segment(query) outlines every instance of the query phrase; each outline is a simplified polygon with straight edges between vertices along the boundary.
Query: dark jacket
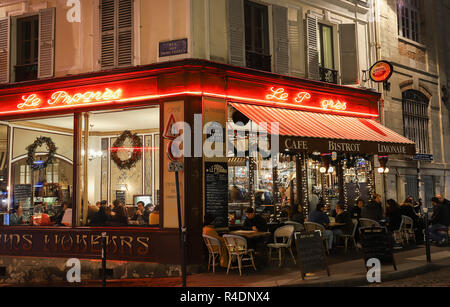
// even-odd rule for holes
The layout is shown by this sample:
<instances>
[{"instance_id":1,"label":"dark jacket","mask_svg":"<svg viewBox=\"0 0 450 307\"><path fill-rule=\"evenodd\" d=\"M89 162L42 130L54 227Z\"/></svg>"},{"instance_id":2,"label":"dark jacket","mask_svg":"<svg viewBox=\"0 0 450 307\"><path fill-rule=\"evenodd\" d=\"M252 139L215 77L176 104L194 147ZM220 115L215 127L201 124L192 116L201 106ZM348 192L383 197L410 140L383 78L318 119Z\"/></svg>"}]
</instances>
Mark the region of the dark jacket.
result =
<instances>
[{"instance_id":1,"label":"dark jacket","mask_svg":"<svg viewBox=\"0 0 450 307\"><path fill-rule=\"evenodd\" d=\"M419 218L416 214L414 208L408 205L402 205L404 206L400 206L400 214L409 217L413 220L414 225L417 225L418 223L418 218Z\"/></svg>"},{"instance_id":2,"label":"dark jacket","mask_svg":"<svg viewBox=\"0 0 450 307\"><path fill-rule=\"evenodd\" d=\"M318 210L313 210L309 215L308 221L311 222L317 223L323 225L328 225L330 222L328 215L323 212Z\"/></svg>"},{"instance_id":3,"label":"dark jacket","mask_svg":"<svg viewBox=\"0 0 450 307\"><path fill-rule=\"evenodd\" d=\"M431 224L438 224L446 226L449 226L447 215L447 211L444 204L439 203L433 207L433 213L431 218L430 221Z\"/></svg>"},{"instance_id":4,"label":"dark jacket","mask_svg":"<svg viewBox=\"0 0 450 307\"><path fill-rule=\"evenodd\" d=\"M450 226L450 201L446 199L445 198L442 204L443 206L443 210L445 217L446 215L446 222L448 222L444 225L449 226Z\"/></svg>"},{"instance_id":5,"label":"dark jacket","mask_svg":"<svg viewBox=\"0 0 450 307\"><path fill-rule=\"evenodd\" d=\"M340 214L336 216L335 221L337 223L345 223L345 225L343 229L342 229L345 235L346 234L351 235L353 231L353 227L354 227L352 219L350 215L347 211L345 211Z\"/></svg>"},{"instance_id":6,"label":"dark jacket","mask_svg":"<svg viewBox=\"0 0 450 307\"><path fill-rule=\"evenodd\" d=\"M361 210L361 218L365 218L370 219L377 221L379 221L383 218L382 209L380 205L378 203L374 202L370 202L364 206Z\"/></svg>"},{"instance_id":7,"label":"dark jacket","mask_svg":"<svg viewBox=\"0 0 450 307\"><path fill-rule=\"evenodd\" d=\"M100 208L100 210L94 214L90 221L89 225L92 226L106 226L109 222L110 221L110 217L105 211L103 208Z\"/></svg>"},{"instance_id":8,"label":"dark jacket","mask_svg":"<svg viewBox=\"0 0 450 307\"><path fill-rule=\"evenodd\" d=\"M357 205L353 206L350 210L350 214L351 218L355 218L359 220L359 219L361 216L361 208L360 208Z\"/></svg>"},{"instance_id":9,"label":"dark jacket","mask_svg":"<svg viewBox=\"0 0 450 307\"><path fill-rule=\"evenodd\" d=\"M253 226L257 226L255 227L259 230L257 231L263 232L267 231L267 223L264 218L257 214L255 214L254 218L251 219L247 218L245 219L243 227L244 229L251 230Z\"/></svg>"},{"instance_id":10,"label":"dark jacket","mask_svg":"<svg viewBox=\"0 0 450 307\"><path fill-rule=\"evenodd\" d=\"M399 208L393 208L389 210L388 210L386 214L386 216L388 220L388 225L387 227L390 232L392 232L399 229L400 225L402 220L400 210Z\"/></svg>"},{"instance_id":11,"label":"dark jacket","mask_svg":"<svg viewBox=\"0 0 450 307\"><path fill-rule=\"evenodd\" d=\"M292 214L290 220L296 222L303 224L304 222L305 217L304 217L303 213L297 212L296 212Z\"/></svg>"}]
</instances>

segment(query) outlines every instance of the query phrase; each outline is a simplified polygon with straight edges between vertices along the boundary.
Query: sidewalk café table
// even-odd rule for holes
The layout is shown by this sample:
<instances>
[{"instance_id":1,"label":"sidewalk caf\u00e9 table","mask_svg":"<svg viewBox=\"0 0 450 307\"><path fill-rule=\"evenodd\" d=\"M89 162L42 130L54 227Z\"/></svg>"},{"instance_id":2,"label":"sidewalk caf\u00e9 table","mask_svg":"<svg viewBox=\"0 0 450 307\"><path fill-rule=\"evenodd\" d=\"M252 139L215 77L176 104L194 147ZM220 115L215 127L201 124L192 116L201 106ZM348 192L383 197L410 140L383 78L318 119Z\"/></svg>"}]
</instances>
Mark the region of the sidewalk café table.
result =
<instances>
[{"instance_id":1,"label":"sidewalk caf\u00e9 table","mask_svg":"<svg viewBox=\"0 0 450 307\"><path fill-rule=\"evenodd\" d=\"M228 232L230 234L244 237L247 241L248 248L254 249L255 253L255 264L258 268L262 268L265 264L267 259L266 251L266 245L274 235L269 232L261 232L250 230L239 230L235 231Z\"/></svg>"}]
</instances>

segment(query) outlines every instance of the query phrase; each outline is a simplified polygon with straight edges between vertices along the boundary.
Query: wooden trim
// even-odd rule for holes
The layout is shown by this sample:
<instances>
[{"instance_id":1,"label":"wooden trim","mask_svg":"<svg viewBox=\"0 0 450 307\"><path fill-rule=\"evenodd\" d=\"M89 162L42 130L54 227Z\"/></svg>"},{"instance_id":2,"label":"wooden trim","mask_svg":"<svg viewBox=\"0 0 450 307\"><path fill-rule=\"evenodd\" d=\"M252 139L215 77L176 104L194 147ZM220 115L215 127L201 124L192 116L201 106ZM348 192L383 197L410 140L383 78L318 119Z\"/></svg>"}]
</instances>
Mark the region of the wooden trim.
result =
<instances>
[{"instance_id":1,"label":"wooden trim","mask_svg":"<svg viewBox=\"0 0 450 307\"><path fill-rule=\"evenodd\" d=\"M45 130L50 130L49 132L53 131L65 133L73 134L75 130L71 129L58 127L44 124L31 122L25 121L26 122L18 121L14 121L10 122L11 125L15 125L15 128L22 128L19 126L22 126L28 128L33 128Z\"/></svg>"},{"instance_id":2,"label":"wooden trim","mask_svg":"<svg viewBox=\"0 0 450 307\"><path fill-rule=\"evenodd\" d=\"M93 136L114 137L119 136L121 135L123 131L108 131L104 132L96 131L89 131L89 136ZM144 129L130 130L134 135L134 133L141 134L146 134L159 133L159 128L154 128L152 129Z\"/></svg>"}]
</instances>

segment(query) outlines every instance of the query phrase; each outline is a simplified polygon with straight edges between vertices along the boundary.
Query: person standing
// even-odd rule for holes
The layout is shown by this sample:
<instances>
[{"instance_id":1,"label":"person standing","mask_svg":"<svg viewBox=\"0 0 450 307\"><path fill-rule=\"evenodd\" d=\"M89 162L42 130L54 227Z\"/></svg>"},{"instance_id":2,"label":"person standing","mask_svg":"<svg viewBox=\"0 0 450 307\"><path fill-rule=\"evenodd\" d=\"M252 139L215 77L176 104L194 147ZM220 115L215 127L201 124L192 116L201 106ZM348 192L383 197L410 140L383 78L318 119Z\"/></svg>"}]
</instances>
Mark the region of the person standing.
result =
<instances>
[{"instance_id":1,"label":"person standing","mask_svg":"<svg viewBox=\"0 0 450 307\"><path fill-rule=\"evenodd\" d=\"M364 206L364 200L360 198L357 200L357 204L350 209L350 214L351 218L355 218L355 219L359 220L361 216L361 210Z\"/></svg>"}]
</instances>

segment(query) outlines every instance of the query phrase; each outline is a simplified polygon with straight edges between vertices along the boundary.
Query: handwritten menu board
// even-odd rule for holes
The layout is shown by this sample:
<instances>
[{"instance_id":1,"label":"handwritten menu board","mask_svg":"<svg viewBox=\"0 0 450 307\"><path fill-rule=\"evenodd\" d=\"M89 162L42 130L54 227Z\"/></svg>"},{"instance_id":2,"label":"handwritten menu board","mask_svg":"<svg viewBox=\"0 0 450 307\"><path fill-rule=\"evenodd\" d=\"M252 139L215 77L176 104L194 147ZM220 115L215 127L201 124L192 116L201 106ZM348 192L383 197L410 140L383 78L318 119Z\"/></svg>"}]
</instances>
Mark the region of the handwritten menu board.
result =
<instances>
[{"instance_id":1,"label":"handwritten menu board","mask_svg":"<svg viewBox=\"0 0 450 307\"><path fill-rule=\"evenodd\" d=\"M126 205L126 191L120 190L116 190L115 197L116 195L116 199L122 201L123 205Z\"/></svg>"},{"instance_id":2,"label":"handwritten menu board","mask_svg":"<svg viewBox=\"0 0 450 307\"><path fill-rule=\"evenodd\" d=\"M226 162L205 162L205 212L215 217L215 226L220 227L228 227L228 168Z\"/></svg>"},{"instance_id":3,"label":"handwritten menu board","mask_svg":"<svg viewBox=\"0 0 450 307\"><path fill-rule=\"evenodd\" d=\"M31 206L32 189L31 184L15 184L13 190L14 205L23 204L21 205L28 204L28 202Z\"/></svg>"},{"instance_id":4,"label":"handwritten menu board","mask_svg":"<svg viewBox=\"0 0 450 307\"><path fill-rule=\"evenodd\" d=\"M297 252L297 264L299 265L302 279L304 279L305 273L311 273L323 270L327 271L328 276L330 276L329 270L323 244L322 239L319 232L295 232L295 244Z\"/></svg>"},{"instance_id":5,"label":"handwritten menu board","mask_svg":"<svg viewBox=\"0 0 450 307\"><path fill-rule=\"evenodd\" d=\"M360 237L364 258L365 264L370 258L375 258L379 260L381 264L392 264L395 270L397 270L393 253L391 243L386 227L375 226L371 227L360 228Z\"/></svg>"}]
</instances>

